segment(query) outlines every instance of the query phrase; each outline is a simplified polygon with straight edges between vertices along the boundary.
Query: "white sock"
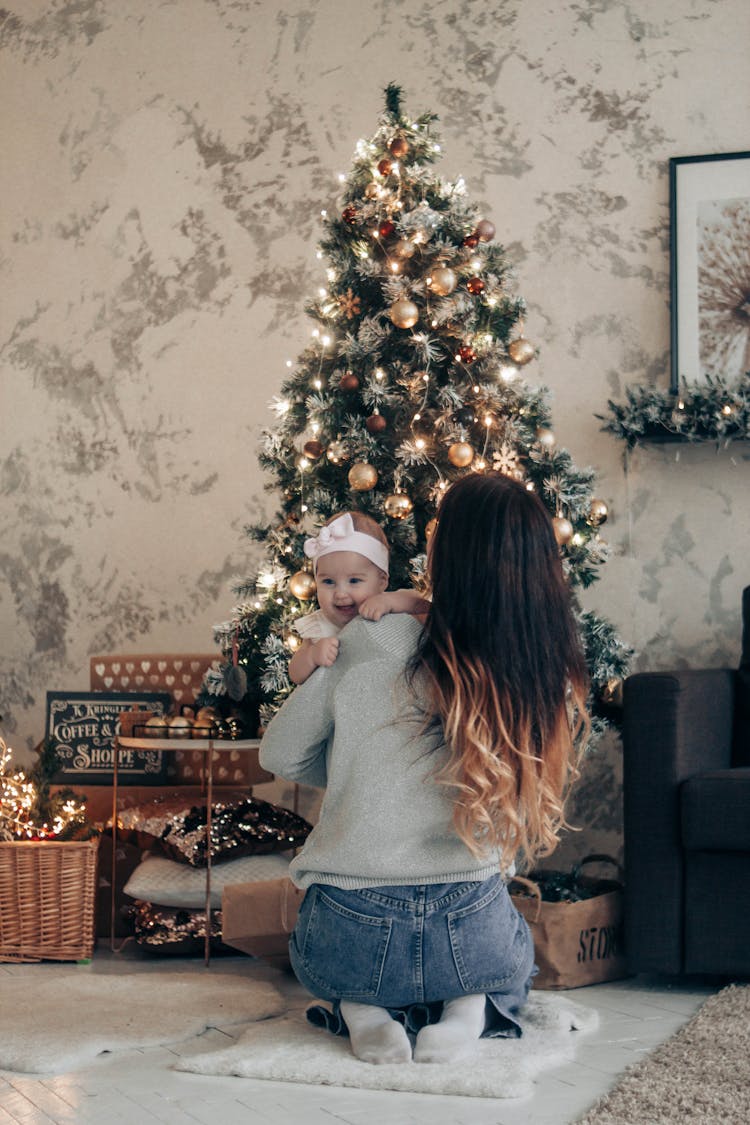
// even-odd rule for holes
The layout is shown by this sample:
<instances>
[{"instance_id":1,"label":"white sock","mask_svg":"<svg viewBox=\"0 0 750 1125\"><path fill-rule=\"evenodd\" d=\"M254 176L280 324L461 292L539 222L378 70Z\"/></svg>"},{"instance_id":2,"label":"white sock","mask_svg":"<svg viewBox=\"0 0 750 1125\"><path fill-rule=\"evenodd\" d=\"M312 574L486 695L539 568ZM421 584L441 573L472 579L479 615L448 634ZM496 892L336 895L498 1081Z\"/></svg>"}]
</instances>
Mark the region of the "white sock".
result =
<instances>
[{"instance_id":1,"label":"white sock","mask_svg":"<svg viewBox=\"0 0 750 1125\"><path fill-rule=\"evenodd\" d=\"M413 1058L416 1063L449 1063L463 1059L474 1052L485 1025L485 994L473 994L446 1001L440 1022L423 1027L417 1035Z\"/></svg>"},{"instance_id":2,"label":"white sock","mask_svg":"<svg viewBox=\"0 0 750 1125\"><path fill-rule=\"evenodd\" d=\"M342 1016L348 1027L353 1052L356 1057L363 1061L374 1064L403 1063L411 1061L411 1045L403 1025L393 1019L385 1008L351 1002L342 1001L340 1007Z\"/></svg>"}]
</instances>

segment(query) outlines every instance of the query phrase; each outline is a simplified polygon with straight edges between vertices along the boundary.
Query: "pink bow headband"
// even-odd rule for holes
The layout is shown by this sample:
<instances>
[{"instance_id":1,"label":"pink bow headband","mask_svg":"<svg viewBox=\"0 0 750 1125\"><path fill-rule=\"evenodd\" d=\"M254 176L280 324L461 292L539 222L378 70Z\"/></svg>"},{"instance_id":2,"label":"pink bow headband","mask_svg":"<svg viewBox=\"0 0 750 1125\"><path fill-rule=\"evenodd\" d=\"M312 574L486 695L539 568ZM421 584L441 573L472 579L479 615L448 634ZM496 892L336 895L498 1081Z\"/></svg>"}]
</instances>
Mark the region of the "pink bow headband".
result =
<instances>
[{"instance_id":1,"label":"pink bow headband","mask_svg":"<svg viewBox=\"0 0 750 1125\"><path fill-rule=\"evenodd\" d=\"M389 550L380 542L372 536L355 530L351 515L347 513L338 517L323 527L317 537L305 539L304 550L307 557L313 559L313 567L316 574L319 557L335 552L351 551L362 555L387 574L389 569Z\"/></svg>"}]
</instances>

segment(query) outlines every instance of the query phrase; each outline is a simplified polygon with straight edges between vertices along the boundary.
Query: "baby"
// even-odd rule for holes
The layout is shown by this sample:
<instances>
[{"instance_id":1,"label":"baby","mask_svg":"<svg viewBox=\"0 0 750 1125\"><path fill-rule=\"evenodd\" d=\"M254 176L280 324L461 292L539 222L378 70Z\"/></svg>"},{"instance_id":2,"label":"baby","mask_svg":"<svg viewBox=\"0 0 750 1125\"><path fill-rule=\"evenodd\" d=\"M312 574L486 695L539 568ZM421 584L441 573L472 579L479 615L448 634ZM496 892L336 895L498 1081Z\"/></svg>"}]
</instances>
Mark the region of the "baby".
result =
<instances>
[{"instance_id":1,"label":"baby","mask_svg":"<svg viewBox=\"0 0 750 1125\"><path fill-rule=\"evenodd\" d=\"M338 634L347 623L359 615L373 621L388 613L424 614L429 610L429 603L412 590L385 591L388 583L389 547L385 534L375 520L360 512L345 512L329 519L316 538L306 539L304 546L305 554L312 559L317 588L318 610L296 621L294 627L303 639L300 647L290 660L289 673L291 681L298 685L306 681L317 667L333 665L338 654L339 644Z\"/></svg>"}]
</instances>

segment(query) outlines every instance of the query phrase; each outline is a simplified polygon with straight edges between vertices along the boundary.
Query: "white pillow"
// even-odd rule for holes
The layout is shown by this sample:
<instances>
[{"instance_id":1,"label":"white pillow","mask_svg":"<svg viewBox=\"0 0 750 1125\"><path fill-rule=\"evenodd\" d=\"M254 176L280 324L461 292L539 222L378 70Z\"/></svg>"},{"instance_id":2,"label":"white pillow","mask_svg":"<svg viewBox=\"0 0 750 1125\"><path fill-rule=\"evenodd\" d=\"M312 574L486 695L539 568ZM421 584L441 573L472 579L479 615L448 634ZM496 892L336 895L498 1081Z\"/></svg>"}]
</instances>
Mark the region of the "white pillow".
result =
<instances>
[{"instance_id":1,"label":"white pillow","mask_svg":"<svg viewBox=\"0 0 750 1125\"><path fill-rule=\"evenodd\" d=\"M206 900L206 868L197 868L156 855L147 855L132 873L124 888L124 893L133 898L156 905L190 909L204 908ZM211 908L220 909L222 889L228 884L266 881L287 875L290 859L277 853L247 856L211 866Z\"/></svg>"}]
</instances>

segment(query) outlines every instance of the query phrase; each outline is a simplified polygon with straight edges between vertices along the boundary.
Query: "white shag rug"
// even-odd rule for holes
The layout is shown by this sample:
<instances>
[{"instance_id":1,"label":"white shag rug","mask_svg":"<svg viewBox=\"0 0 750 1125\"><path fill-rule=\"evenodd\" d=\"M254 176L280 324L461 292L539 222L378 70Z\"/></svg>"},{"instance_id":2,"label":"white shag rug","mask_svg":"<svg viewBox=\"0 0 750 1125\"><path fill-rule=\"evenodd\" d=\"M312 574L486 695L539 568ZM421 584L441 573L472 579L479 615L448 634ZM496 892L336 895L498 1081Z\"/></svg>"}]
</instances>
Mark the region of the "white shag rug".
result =
<instances>
[{"instance_id":1,"label":"white shag rug","mask_svg":"<svg viewBox=\"0 0 750 1125\"><path fill-rule=\"evenodd\" d=\"M242 974L182 972L136 972L126 975L107 975L74 968L52 972L5 974L0 985L0 1070L39 1074L58 1074L81 1068L104 1052L169 1044L183 1041L199 1035L212 1026L222 1028L281 1015L288 1004L271 984L251 980Z\"/></svg>"},{"instance_id":2,"label":"white shag rug","mask_svg":"<svg viewBox=\"0 0 750 1125\"><path fill-rule=\"evenodd\" d=\"M598 1025L598 1013L578 1005L564 996L532 992L521 1016L525 1035L520 1039L482 1039L472 1060L451 1065L415 1063L376 1065L361 1062L352 1055L349 1041L307 1024L303 1014L271 1020L245 1030L231 1047L180 1059L176 1069L205 1075L232 1076L311 1084L435 1094L517 1099L532 1094L534 1077L543 1071L571 1060L583 1033L591 1033Z\"/></svg>"}]
</instances>

